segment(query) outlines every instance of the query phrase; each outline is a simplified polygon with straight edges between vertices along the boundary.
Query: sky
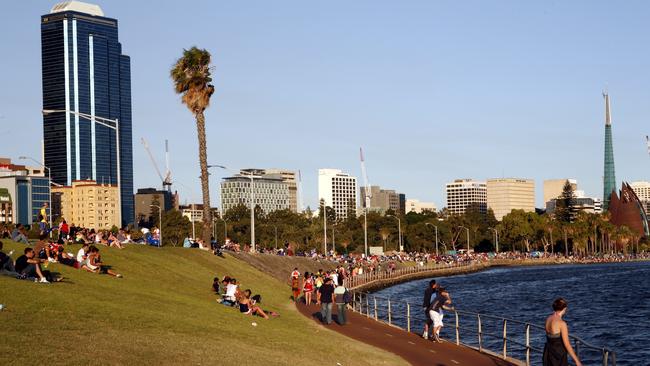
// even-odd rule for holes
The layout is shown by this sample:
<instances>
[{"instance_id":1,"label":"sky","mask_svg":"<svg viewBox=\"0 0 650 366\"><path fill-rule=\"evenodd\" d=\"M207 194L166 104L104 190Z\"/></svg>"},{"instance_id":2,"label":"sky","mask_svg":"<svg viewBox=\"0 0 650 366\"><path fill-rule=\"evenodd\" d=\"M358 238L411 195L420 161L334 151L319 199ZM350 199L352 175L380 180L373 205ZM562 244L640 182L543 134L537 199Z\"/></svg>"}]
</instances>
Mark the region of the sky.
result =
<instances>
[{"instance_id":1,"label":"sky","mask_svg":"<svg viewBox=\"0 0 650 366\"><path fill-rule=\"evenodd\" d=\"M650 133L650 21L650 1L575 1L376 1L145 1L110 0L98 1L106 16L118 19L123 52L131 57L133 118L134 188L160 187L159 179L139 139L146 137L160 165L164 165L164 140L169 139L171 171L182 202L200 202L197 136L193 117L174 92L168 71L185 48L195 46L209 50L213 56L215 93L206 114L208 162L234 168L282 168L302 171L303 205L318 205L317 169L338 168L360 178L359 147L363 147L370 183L405 193L407 197L434 202L441 209L445 204L445 183L461 178L484 179L506 177L535 179L537 207L542 207L542 180L573 177L588 195L602 197L604 126L603 88L607 88L611 97L617 181L650 180L650 162L644 136ZM41 157L42 119L40 16L49 12L55 1L5 1L0 16L0 135L4 137L0 155L16 159L22 155ZM228 172L214 170L210 180L212 204L219 207L219 181Z\"/></svg>"}]
</instances>

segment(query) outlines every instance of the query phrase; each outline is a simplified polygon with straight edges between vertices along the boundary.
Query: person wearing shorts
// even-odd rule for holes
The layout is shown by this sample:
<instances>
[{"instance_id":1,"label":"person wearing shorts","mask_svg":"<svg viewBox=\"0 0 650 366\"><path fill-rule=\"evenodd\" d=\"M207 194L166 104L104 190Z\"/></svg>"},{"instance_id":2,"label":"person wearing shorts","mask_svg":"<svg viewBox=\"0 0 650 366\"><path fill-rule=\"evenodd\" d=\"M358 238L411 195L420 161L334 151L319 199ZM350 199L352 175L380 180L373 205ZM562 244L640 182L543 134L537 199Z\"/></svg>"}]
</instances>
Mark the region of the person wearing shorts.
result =
<instances>
[{"instance_id":1,"label":"person wearing shorts","mask_svg":"<svg viewBox=\"0 0 650 366\"><path fill-rule=\"evenodd\" d=\"M450 309L451 301L448 293L444 287L438 287L437 293L431 303L429 310L429 316L433 324L433 329L432 340L441 343L442 341L439 336L440 331L443 326L443 309Z\"/></svg>"}]
</instances>

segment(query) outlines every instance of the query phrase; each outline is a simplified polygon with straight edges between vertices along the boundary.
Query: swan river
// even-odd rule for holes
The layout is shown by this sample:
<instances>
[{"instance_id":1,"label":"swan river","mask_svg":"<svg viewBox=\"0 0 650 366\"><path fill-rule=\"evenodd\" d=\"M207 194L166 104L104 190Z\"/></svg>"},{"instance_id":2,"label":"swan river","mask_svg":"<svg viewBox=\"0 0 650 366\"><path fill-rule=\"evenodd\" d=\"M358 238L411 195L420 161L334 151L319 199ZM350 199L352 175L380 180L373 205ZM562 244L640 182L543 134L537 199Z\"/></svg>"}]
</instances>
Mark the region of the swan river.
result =
<instances>
[{"instance_id":1,"label":"swan river","mask_svg":"<svg viewBox=\"0 0 650 366\"><path fill-rule=\"evenodd\" d=\"M486 271L464 275L437 278L438 282L447 288L457 309L512 319L543 326L546 317L552 312L551 303L556 297L563 297L570 303L565 319L569 326L570 333L595 346L606 347L616 352L617 365L650 365L650 261L621 263L580 265L564 265L494 268ZM430 279L422 279L400 284L375 292L376 297L391 298L393 322L403 326L406 321L405 301L411 304L411 330L421 334L424 317L421 307L423 292ZM481 320L483 329L483 346L495 352L501 352L503 348L503 321L483 316ZM460 316L461 332L461 341L474 346L478 345L476 316ZM601 353L581 347L580 354L584 365L602 365ZM446 312L442 338L455 340L455 321L453 313ZM525 331L523 325L512 323L507 326L508 336L519 342L525 342ZM531 328L530 341L534 347L543 348L545 337L543 329ZM509 341L508 346L509 355L519 359L524 359L523 347ZM531 352L531 365L541 365L541 353ZM498 335L492 337L486 333Z\"/></svg>"}]
</instances>

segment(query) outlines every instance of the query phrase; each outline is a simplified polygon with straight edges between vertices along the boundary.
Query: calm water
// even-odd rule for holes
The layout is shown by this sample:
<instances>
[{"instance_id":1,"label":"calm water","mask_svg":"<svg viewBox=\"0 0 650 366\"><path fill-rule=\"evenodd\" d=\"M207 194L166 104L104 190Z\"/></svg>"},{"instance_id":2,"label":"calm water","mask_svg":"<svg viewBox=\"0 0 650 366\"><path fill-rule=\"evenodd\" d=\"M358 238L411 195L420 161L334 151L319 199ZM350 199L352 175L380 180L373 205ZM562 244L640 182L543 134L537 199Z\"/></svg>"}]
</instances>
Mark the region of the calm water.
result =
<instances>
[{"instance_id":1,"label":"calm water","mask_svg":"<svg viewBox=\"0 0 650 366\"><path fill-rule=\"evenodd\" d=\"M565 317L571 333L596 346L606 346L616 352L618 365L650 365L650 262L637 263L503 268L492 269L484 272L436 279L449 290L456 307L460 310L472 311L526 321L543 326L546 317L552 310L550 305L555 297L563 297L569 301L569 310ZM412 304L413 330L421 333L424 316L421 311L422 293L429 279L400 284L377 292L377 296L390 297L394 314L404 314L406 309L398 302L407 301ZM447 313L442 336L449 339L455 337L453 316ZM502 333L502 322L483 320L484 332ZM596 354L588 351L580 351L585 365L600 365ZM533 330L530 335L533 345L542 348L545 339L543 331ZM493 350L501 350L502 344L499 339L486 337L483 343ZM476 344L477 337L475 333L461 331L461 338L465 343ZM523 326L508 325L509 334L515 335L523 342ZM467 317L461 319L461 325L476 328L476 319ZM531 358L535 366L541 364L541 354L534 352ZM392 321L403 325L405 316L395 315ZM522 357L521 349L512 344L514 356ZM379 316L386 317L386 312L380 311Z\"/></svg>"}]
</instances>

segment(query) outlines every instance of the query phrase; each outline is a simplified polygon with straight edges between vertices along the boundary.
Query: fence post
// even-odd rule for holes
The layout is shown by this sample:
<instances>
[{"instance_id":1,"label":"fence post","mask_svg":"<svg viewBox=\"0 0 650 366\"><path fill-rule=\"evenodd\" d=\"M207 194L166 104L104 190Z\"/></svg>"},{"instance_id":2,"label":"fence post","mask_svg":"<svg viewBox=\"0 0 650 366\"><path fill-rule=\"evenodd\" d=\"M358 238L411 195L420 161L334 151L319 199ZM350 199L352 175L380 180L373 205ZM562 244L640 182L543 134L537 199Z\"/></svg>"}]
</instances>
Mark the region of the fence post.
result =
<instances>
[{"instance_id":1,"label":"fence post","mask_svg":"<svg viewBox=\"0 0 650 366\"><path fill-rule=\"evenodd\" d=\"M603 354L602 365L604 366L608 366L608 361L609 357L608 352L606 349L603 349Z\"/></svg>"},{"instance_id":2,"label":"fence post","mask_svg":"<svg viewBox=\"0 0 650 366\"><path fill-rule=\"evenodd\" d=\"M479 352L482 352L482 326L481 321L480 314L477 313L478 334L478 340Z\"/></svg>"},{"instance_id":3,"label":"fence post","mask_svg":"<svg viewBox=\"0 0 650 366\"><path fill-rule=\"evenodd\" d=\"M407 332L411 333L410 332L410 305L409 303L405 304L407 305Z\"/></svg>"},{"instance_id":4,"label":"fence post","mask_svg":"<svg viewBox=\"0 0 650 366\"><path fill-rule=\"evenodd\" d=\"M526 326L525 342L526 344L526 365L529 366L530 364L530 324L527 323Z\"/></svg>"},{"instance_id":5,"label":"fence post","mask_svg":"<svg viewBox=\"0 0 650 366\"><path fill-rule=\"evenodd\" d=\"M377 302L377 300L376 296L373 297L374 301L374 317L377 322L378 319Z\"/></svg>"},{"instance_id":6,"label":"fence post","mask_svg":"<svg viewBox=\"0 0 650 366\"><path fill-rule=\"evenodd\" d=\"M507 357L507 321L505 318L503 321L503 359L506 359Z\"/></svg>"},{"instance_id":7,"label":"fence post","mask_svg":"<svg viewBox=\"0 0 650 366\"><path fill-rule=\"evenodd\" d=\"M388 302L388 324L391 325L392 323L391 305L390 299L389 297Z\"/></svg>"},{"instance_id":8,"label":"fence post","mask_svg":"<svg viewBox=\"0 0 650 366\"><path fill-rule=\"evenodd\" d=\"M366 313L367 317L370 317L370 312L369 303L368 294L366 294Z\"/></svg>"},{"instance_id":9,"label":"fence post","mask_svg":"<svg viewBox=\"0 0 650 366\"><path fill-rule=\"evenodd\" d=\"M455 311L455 319L456 337L456 344L459 345L460 345L460 341L459 322L459 316L457 311Z\"/></svg>"}]
</instances>

